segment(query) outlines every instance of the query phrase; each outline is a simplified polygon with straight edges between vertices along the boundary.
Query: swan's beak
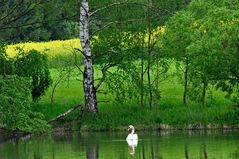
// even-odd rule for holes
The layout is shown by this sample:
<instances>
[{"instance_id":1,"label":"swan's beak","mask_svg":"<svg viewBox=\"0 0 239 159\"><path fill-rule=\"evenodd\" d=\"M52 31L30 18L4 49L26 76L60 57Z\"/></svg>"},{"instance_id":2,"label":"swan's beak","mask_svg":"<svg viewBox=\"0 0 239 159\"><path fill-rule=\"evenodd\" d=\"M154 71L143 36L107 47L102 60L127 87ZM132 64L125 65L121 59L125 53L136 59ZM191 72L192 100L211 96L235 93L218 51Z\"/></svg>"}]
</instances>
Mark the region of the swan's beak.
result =
<instances>
[{"instance_id":1,"label":"swan's beak","mask_svg":"<svg viewBox=\"0 0 239 159\"><path fill-rule=\"evenodd\" d=\"M129 133L130 132L133 130L130 128L127 129Z\"/></svg>"}]
</instances>

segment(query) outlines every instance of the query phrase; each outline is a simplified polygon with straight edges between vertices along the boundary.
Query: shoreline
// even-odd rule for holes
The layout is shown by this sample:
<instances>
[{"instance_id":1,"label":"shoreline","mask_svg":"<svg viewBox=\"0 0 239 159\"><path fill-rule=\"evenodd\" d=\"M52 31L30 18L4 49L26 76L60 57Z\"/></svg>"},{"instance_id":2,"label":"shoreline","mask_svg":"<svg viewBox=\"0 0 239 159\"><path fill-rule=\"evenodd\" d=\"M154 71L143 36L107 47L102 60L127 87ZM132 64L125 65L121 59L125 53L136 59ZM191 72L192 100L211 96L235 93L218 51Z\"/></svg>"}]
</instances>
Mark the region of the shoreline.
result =
<instances>
[{"instance_id":1,"label":"shoreline","mask_svg":"<svg viewBox=\"0 0 239 159\"><path fill-rule=\"evenodd\" d=\"M189 130L187 131L193 130L197 131L198 130L206 130L204 131L211 130L239 130L239 124L237 125L232 125L222 124L224 125L209 124L205 125L201 124L189 124L184 126L180 125L159 124L158 124L156 125L148 125L150 126L142 125L134 125L135 129L138 131L158 131L177 130ZM67 127L63 126L59 126L55 128L53 128L52 132L55 133L71 131L91 132L113 132L126 131L128 126L119 126L115 128L95 128L89 127L86 125L82 125L80 129L81 130L74 130L69 127L69 124Z\"/></svg>"},{"instance_id":2,"label":"shoreline","mask_svg":"<svg viewBox=\"0 0 239 159\"><path fill-rule=\"evenodd\" d=\"M215 125L209 124L205 125L201 124L189 124L185 126L179 125L159 124L157 125L152 125L148 126L142 125L134 125L136 130L139 131L156 131L179 130L190 130L196 130L194 131L201 130L206 130L204 131L211 130L239 130L239 124L237 125L229 125L225 124L221 125ZM91 128L85 125L81 126L80 131L79 129L74 130L70 124L70 123L66 124L65 124L57 126L50 131L49 133L68 132L78 131L81 132L98 132L96 131L103 132L112 132L123 131L127 130L127 126L119 126L115 128ZM16 131L17 130L12 131L0 128L0 136L4 136L5 135L10 136L13 138L21 136L25 136L31 134L44 134L43 132L29 133L28 132Z\"/></svg>"},{"instance_id":3,"label":"shoreline","mask_svg":"<svg viewBox=\"0 0 239 159\"><path fill-rule=\"evenodd\" d=\"M62 127L62 125L52 129L52 131L44 133L29 133L18 131L10 131L0 128L0 137L1 141L0 143L5 142L9 140L12 140L27 139L32 137L30 136L39 135L49 134L54 135L61 135L66 133L70 133L78 131L83 133L100 132L123 132L127 131L127 126L120 126L116 128L102 128L98 129L90 128L86 126L82 126L80 130L74 130L68 127L70 126L67 124L68 126L64 125ZM225 125L227 124L219 125L209 125L211 124L205 125L196 125L190 124L186 127L172 126L173 125L164 124L163 124L156 125L146 126L142 125L135 125L136 131L139 132L155 131L153 132L167 131L209 131L213 130L218 131L222 131L226 130L231 131L239 131L239 125Z\"/></svg>"}]
</instances>

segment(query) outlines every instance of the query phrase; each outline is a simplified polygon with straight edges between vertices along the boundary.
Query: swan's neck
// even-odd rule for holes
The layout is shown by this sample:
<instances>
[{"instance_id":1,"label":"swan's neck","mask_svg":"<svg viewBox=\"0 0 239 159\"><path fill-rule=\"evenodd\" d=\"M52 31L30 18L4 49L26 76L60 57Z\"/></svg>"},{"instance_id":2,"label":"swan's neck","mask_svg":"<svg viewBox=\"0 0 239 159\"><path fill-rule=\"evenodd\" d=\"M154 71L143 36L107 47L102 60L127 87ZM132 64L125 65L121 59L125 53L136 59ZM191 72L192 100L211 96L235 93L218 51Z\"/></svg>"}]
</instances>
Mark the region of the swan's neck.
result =
<instances>
[{"instance_id":1,"label":"swan's neck","mask_svg":"<svg viewBox=\"0 0 239 159\"><path fill-rule=\"evenodd\" d=\"M131 132L131 134L134 134L134 127Z\"/></svg>"}]
</instances>

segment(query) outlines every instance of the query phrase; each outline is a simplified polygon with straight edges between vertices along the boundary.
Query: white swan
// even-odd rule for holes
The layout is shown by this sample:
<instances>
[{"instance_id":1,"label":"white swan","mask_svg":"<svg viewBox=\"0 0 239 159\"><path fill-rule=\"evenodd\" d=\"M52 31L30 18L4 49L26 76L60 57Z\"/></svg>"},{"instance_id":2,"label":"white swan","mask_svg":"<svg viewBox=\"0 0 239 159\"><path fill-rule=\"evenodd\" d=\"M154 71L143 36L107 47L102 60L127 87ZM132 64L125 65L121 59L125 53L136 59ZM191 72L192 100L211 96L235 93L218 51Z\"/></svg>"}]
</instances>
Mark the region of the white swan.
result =
<instances>
[{"instance_id":1,"label":"white swan","mask_svg":"<svg viewBox=\"0 0 239 159\"><path fill-rule=\"evenodd\" d=\"M128 130L130 133L130 135L129 133L126 139L127 140L138 140L138 135L134 133L134 127L131 125L129 125Z\"/></svg>"},{"instance_id":2,"label":"white swan","mask_svg":"<svg viewBox=\"0 0 239 159\"><path fill-rule=\"evenodd\" d=\"M126 139L126 140L128 144L129 148L128 151L129 149L129 154L132 155L134 155L135 151L136 146L137 148L138 142L138 135L134 133L134 128L131 124L128 128L128 130L130 133L130 135L129 133Z\"/></svg>"}]
</instances>

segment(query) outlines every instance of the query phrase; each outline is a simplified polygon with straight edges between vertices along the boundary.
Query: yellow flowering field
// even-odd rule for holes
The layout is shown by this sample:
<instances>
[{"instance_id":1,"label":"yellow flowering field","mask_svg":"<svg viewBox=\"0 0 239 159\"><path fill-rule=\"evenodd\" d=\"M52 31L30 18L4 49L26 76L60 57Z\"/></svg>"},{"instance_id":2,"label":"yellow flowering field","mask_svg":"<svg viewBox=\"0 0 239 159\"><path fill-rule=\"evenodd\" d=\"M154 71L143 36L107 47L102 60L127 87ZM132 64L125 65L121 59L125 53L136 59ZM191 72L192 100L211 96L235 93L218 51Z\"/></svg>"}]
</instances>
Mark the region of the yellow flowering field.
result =
<instances>
[{"instance_id":1,"label":"yellow flowering field","mask_svg":"<svg viewBox=\"0 0 239 159\"><path fill-rule=\"evenodd\" d=\"M22 48L26 51L33 49L40 51L45 51L48 56L49 54L49 57L53 57L57 55L65 55L70 54L73 52L74 48L76 48L80 49L80 41L77 37L76 39L64 40L58 40L46 42L32 42L20 43L16 44L8 45L6 50L9 57L14 57L17 53L16 47L17 49L18 47Z\"/></svg>"}]
</instances>

